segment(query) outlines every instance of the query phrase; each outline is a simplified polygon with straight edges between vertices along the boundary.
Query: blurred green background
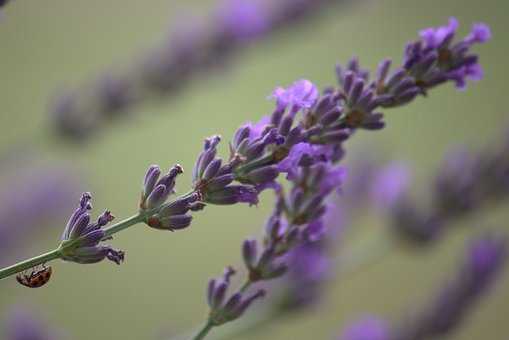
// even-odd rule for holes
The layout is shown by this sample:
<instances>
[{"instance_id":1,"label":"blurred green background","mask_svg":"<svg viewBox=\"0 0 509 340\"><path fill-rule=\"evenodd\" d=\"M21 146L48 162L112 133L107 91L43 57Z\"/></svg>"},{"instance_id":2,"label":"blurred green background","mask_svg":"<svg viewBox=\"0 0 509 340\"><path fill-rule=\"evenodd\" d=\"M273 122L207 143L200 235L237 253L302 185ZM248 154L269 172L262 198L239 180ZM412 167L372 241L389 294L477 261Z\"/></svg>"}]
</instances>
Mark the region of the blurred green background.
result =
<instances>
[{"instance_id":1,"label":"blurred green background","mask_svg":"<svg viewBox=\"0 0 509 340\"><path fill-rule=\"evenodd\" d=\"M172 23L185 8L205 16L215 1L55 0L20 0L9 3L0 22L0 153L21 144L33 147L43 161L65 160L73 163L86 178L88 190L93 191L95 214L107 207L118 217L125 217L135 212L141 179L148 165L154 163L166 167L178 161L187 171L176 186L186 192L190 172L204 137L218 132L228 139L239 124L247 120L255 120L271 111L273 104L264 99L276 85L286 85L299 78L307 78L322 87L334 82L333 65L359 55L362 64L373 69L381 58L388 56L400 60L404 44L415 37L418 29L445 23L450 15L457 16L462 24L461 33L466 33L473 21L484 21L492 27L494 40L478 49L486 74L483 82L470 85L466 92L456 92L451 85L433 91L428 99L421 98L407 107L387 112L388 127L381 132L360 134L348 145L350 156L363 146L374 145L389 157L411 161L417 188L428 189L426 182L449 145L463 143L476 147L493 141L509 122L505 90L509 75L508 2L500 0L475 1L471 0L367 0L345 7L338 4L314 20L286 30L242 52L228 72L205 77L175 98L139 107L135 116L98 135L91 144L70 146L51 136L46 111L48 99L57 88L82 83L103 70L132 62L139 53L162 40ZM104 262L90 267L57 262L53 280L43 289L27 290L12 279L0 281L0 311L18 302L35 306L48 321L65 329L71 339L150 339L191 328L203 321L207 312L204 293L208 278L219 274L224 266L240 262L240 242L249 235L257 235L271 208L271 194L265 194L259 207L209 207L205 213L197 215L192 228L176 233L160 233L139 225L117 235L112 244L127 251L127 261L120 267ZM331 339L345 323L367 312L381 314L394 320L424 300L447 275L453 273L465 239L476 231L472 228L455 228L441 242L428 251L416 252L397 250L384 260L350 278L338 277L330 287L329 297L315 311L279 321L244 339ZM504 279L470 316L454 339L507 339L509 305L508 270ZM22 250L27 257L54 247L69 213L65 211L61 220ZM490 226L507 228L507 206L498 206L460 222L471 227ZM380 219L368 218L358 227L375 229L384 226Z\"/></svg>"}]
</instances>

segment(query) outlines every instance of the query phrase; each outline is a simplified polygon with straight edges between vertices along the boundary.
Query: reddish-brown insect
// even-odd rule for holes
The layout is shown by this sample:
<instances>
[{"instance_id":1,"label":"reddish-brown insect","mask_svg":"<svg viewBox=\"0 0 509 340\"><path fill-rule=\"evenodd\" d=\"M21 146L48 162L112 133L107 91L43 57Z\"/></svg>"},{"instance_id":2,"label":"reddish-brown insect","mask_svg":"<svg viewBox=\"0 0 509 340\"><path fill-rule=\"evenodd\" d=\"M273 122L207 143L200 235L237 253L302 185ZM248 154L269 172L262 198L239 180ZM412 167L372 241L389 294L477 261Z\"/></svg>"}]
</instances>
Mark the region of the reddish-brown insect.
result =
<instances>
[{"instance_id":1,"label":"reddish-brown insect","mask_svg":"<svg viewBox=\"0 0 509 340\"><path fill-rule=\"evenodd\" d=\"M51 266L45 266L44 263L40 269L35 267L31 270L29 274L26 272L21 273L16 276L17 281L22 285L31 288L37 288L42 286L46 284L49 280L52 274L52 270Z\"/></svg>"}]
</instances>

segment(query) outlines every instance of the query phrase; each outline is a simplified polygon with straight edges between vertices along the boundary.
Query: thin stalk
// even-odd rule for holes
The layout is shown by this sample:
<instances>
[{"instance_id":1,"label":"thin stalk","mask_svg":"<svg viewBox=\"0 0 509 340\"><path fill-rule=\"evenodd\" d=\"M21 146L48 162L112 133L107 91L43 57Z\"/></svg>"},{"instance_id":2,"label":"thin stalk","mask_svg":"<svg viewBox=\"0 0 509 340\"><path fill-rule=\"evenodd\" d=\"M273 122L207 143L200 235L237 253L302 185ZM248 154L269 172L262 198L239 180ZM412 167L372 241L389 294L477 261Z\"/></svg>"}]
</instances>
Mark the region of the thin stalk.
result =
<instances>
[{"instance_id":1,"label":"thin stalk","mask_svg":"<svg viewBox=\"0 0 509 340\"><path fill-rule=\"evenodd\" d=\"M145 213L139 213L137 214L132 216L121 221L106 228L104 228L105 234L105 238L107 238L116 233L125 229L129 228L129 227L144 221L145 218L151 214Z\"/></svg>"},{"instance_id":2,"label":"thin stalk","mask_svg":"<svg viewBox=\"0 0 509 340\"><path fill-rule=\"evenodd\" d=\"M60 248L48 252L40 255L20 262L8 267L4 268L0 270L0 280L34 267L48 262L61 257Z\"/></svg>"},{"instance_id":3,"label":"thin stalk","mask_svg":"<svg viewBox=\"0 0 509 340\"><path fill-rule=\"evenodd\" d=\"M48 262L57 259L61 257L61 252L62 248L60 246L59 248L23 261L2 269L0 269L0 280L34 267ZM105 233L105 238L107 238L114 234L131 226L139 223L143 221L146 217L148 213L139 213L132 216L108 227L104 229Z\"/></svg>"},{"instance_id":4,"label":"thin stalk","mask_svg":"<svg viewBox=\"0 0 509 340\"><path fill-rule=\"evenodd\" d=\"M197 335L192 338L192 340L199 340L204 339L213 327L213 325L209 320L202 328Z\"/></svg>"}]
</instances>

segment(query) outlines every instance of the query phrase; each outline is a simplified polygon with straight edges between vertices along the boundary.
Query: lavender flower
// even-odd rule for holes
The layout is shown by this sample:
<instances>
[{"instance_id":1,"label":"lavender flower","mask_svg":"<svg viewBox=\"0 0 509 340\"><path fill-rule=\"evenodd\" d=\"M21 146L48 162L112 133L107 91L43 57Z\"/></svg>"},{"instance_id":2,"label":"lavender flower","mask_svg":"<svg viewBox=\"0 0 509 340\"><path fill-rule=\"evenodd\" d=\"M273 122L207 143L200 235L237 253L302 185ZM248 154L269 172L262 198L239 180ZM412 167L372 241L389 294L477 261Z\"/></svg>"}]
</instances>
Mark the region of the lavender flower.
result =
<instances>
[{"instance_id":1,"label":"lavender flower","mask_svg":"<svg viewBox=\"0 0 509 340\"><path fill-rule=\"evenodd\" d=\"M225 31L225 34L232 36L232 38L241 42L257 38L264 34L270 29L270 20L266 12L268 10L263 7L261 2L255 1L229 0L224 2L218 13L218 21Z\"/></svg>"},{"instance_id":2,"label":"lavender flower","mask_svg":"<svg viewBox=\"0 0 509 340\"><path fill-rule=\"evenodd\" d=\"M22 248L22 240L32 237L42 230L41 227L49 227L49 222L53 221L61 215L62 210L70 208L69 202L78 190L79 183L78 179L71 175L66 167L38 167L28 164L17 164L22 168L28 168L27 172L18 170L14 176L6 176L0 194L0 262L4 262Z\"/></svg>"},{"instance_id":3,"label":"lavender flower","mask_svg":"<svg viewBox=\"0 0 509 340\"><path fill-rule=\"evenodd\" d=\"M115 218L108 210L100 215L96 222L90 224L90 214L87 212L92 209L91 200L91 195L88 193L84 193L80 201L79 206L71 216L61 238L61 258L66 261L70 261L78 263L87 264L100 262L106 258L118 264L124 261L124 251L116 250L108 246L100 245L100 243L105 237L105 233L102 227L106 225Z\"/></svg>"},{"instance_id":4,"label":"lavender flower","mask_svg":"<svg viewBox=\"0 0 509 340\"><path fill-rule=\"evenodd\" d=\"M55 340L58 338L56 333L44 324L25 308L17 307L10 312L6 321L2 338L6 340Z\"/></svg>"},{"instance_id":5,"label":"lavender flower","mask_svg":"<svg viewBox=\"0 0 509 340\"><path fill-rule=\"evenodd\" d=\"M507 258L507 244L506 239L489 235L471 242L466 252L465 257L457 275L439 291L431 301L432 302L408 322L403 322L394 332L393 340L415 340L433 338L447 335L458 328L463 318L479 299L488 289L500 273Z\"/></svg>"},{"instance_id":6,"label":"lavender flower","mask_svg":"<svg viewBox=\"0 0 509 340\"><path fill-rule=\"evenodd\" d=\"M155 165L150 166L145 176L140 204L140 210L150 210L158 207L167 200L170 195L174 193L174 189L176 182L176 178L178 175L183 173L183 168L177 164L170 169L168 173L160 178L161 172L159 166Z\"/></svg>"},{"instance_id":7,"label":"lavender flower","mask_svg":"<svg viewBox=\"0 0 509 340\"><path fill-rule=\"evenodd\" d=\"M408 193L401 194L399 199L393 207L391 213L395 229L403 239L416 243L424 244L441 236L450 220L460 218L480 209L488 202L498 202L504 200L509 194L509 144L505 133L503 142L483 149L477 152L463 148L457 149L447 154L435 177L431 195L431 204L427 206L419 205L411 199Z\"/></svg>"},{"instance_id":8,"label":"lavender flower","mask_svg":"<svg viewBox=\"0 0 509 340\"><path fill-rule=\"evenodd\" d=\"M213 136L205 140L204 149L197 160L193 172L194 191L198 192L203 201L212 204L227 205L239 203L257 204L258 200L258 193L252 185L231 185L235 177L233 172L235 167L240 163L238 157L233 157L229 163L222 165L222 160L216 157L217 152L216 148L220 140L220 136ZM250 182L255 183L259 182L270 181L277 176L277 172L267 171L263 168L252 171L246 175Z\"/></svg>"},{"instance_id":9,"label":"lavender flower","mask_svg":"<svg viewBox=\"0 0 509 340\"><path fill-rule=\"evenodd\" d=\"M342 340L390 340L390 325L386 321L372 316L368 316L363 319L356 322L350 325L345 329L343 333L339 339Z\"/></svg>"},{"instance_id":10,"label":"lavender flower","mask_svg":"<svg viewBox=\"0 0 509 340\"><path fill-rule=\"evenodd\" d=\"M232 267L226 268L222 278L210 280L207 289L207 298L210 309L209 320L210 324L214 326L218 326L230 321L232 321L243 315L243 314L255 300L264 296L266 291L262 290L257 290L254 294L250 294L240 291L232 295L226 300L226 294L230 285L230 277L235 274L235 272Z\"/></svg>"},{"instance_id":11,"label":"lavender flower","mask_svg":"<svg viewBox=\"0 0 509 340\"><path fill-rule=\"evenodd\" d=\"M290 107L290 112L294 114L302 109L308 109L314 106L318 98L319 94L317 87L311 82L308 80L302 79L297 81L287 88L277 87L271 96L277 101L278 110L284 111L287 107Z\"/></svg>"},{"instance_id":12,"label":"lavender flower","mask_svg":"<svg viewBox=\"0 0 509 340\"><path fill-rule=\"evenodd\" d=\"M292 310L304 308L318 302L323 295L324 285L330 279L331 275L332 260L330 256L328 247L322 242L316 241L314 242L308 241L299 245L287 255L286 261L288 269L287 277L285 281L285 289L280 308L284 310Z\"/></svg>"},{"instance_id":13,"label":"lavender flower","mask_svg":"<svg viewBox=\"0 0 509 340\"><path fill-rule=\"evenodd\" d=\"M340 339L345 340L379 339L388 340L418 340L439 338L449 335L460 326L461 322L465 316L481 296L486 293L494 281L500 273L507 258L507 238L493 235L487 235L481 238L473 240L468 246L463 260L455 277L441 288L430 300L429 304L409 318L405 318L400 322L392 326L383 320L371 317L367 319L353 324L346 329Z\"/></svg>"},{"instance_id":14,"label":"lavender flower","mask_svg":"<svg viewBox=\"0 0 509 340\"><path fill-rule=\"evenodd\" d=\"M284 275L292 265L291 272L294 277L300 277L299 287L304 288L309 285L308 297L312 295L311 287L323 277L327 271L327 261L320 242L325 233L325 227L321 218L326 209L322 199L335 189L339 189L343 176L342 168L329 167L327 163L320 163L309 166L302 166L292 181L292 189L289 195L285 196L281 188L276 186L278 201L273 213L268 219L262 245L252 238L244 241L242 251L244 262L249 273L249 282L267 281ZM303 265L310 264L316 265L314 272L309 272L307 278L302 275L305 270L297 265L299 263ZM307 292L302 291L302 300Z\"/></svg>"},{"instance_id":15,"label":"lavender flower","mask_svg":"<svg viewBox=\"0 0 509 340\"><path fill-rule=\"evenodd\" d=\"M93 80L91 86L86 86L79 90L64 91L60 93L50 102L49 111L56 130L59 134L72 140L85 140L98 131L114 118L123 117L128 110L153 98L175 94L183 88L197 75L201 75L219 65L224 66L238 50L245 48L253 42L264 39L277 30L293 25L304 19L313 17L317 13L340 0L289 0L274 2L263 0L228 0L220 4L217 10L212 11L213 15L206 20L187 21L175 29L171 36L164 39L164 43L147 52L137 61L124 70L111 70ZM307 102L311 101L312 95Z\"/></svg>"}]
</instances>

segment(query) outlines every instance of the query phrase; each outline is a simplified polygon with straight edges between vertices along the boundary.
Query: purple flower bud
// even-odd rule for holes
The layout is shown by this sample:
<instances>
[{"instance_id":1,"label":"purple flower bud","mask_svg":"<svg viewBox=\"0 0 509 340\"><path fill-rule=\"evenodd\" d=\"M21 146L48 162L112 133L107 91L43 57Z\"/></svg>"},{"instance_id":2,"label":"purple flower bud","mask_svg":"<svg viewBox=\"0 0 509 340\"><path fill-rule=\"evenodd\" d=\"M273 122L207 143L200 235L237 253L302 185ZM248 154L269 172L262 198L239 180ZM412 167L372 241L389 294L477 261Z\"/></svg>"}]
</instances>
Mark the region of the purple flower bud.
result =
<instances>
[{"instance_id":1,"label":"purple flower bud","mask_svg":"<svg viewBox=\"0 0 509 340\"><path fill-rule=\"evenodd\" d=\"M72 226L69 237L72 238L77 238L81 236L83 232L89 224L90 220L90 216L88 213L84 213L76 219L75 223Z\"/></svg>"},{"instance_id":2,"label":"purple flower bud","mask_svg":"<svg viewBox=\"0 0 509 340\"><path fill-rule=\"evenodd\" d=\"M207 189L210 191L216 191L221 189L227 186L232 183L234 179L234 175L232 174L227 174L215 178L210 181L207 185Z\"/></svg>"},{"instance_id":3,"label":"purple flower bud","mask_svg":"<svg viewBox=\"0 0 509 340\"><path fill-rule=\"evenodd\" d=\"M252 303L256 300L265 296L266 294L265 290L261 289L257 291L257 292L246 298L232 310L233 314L232 317L237 318L238 318L243 315L243 314Z\"/></svg>"},{"instance_id":4,"label":"purple flower bud","mask_svg":"<svg viewBox=\"0 0 509 340\"><path fill-rule=\"evenodd\" d=\"M212 192L207 192L204 197L204 202L220 205L229 205L239 203L249 203L250 205L258 203L258 192L253 187L244 185L230 185L220 190Z\"/></svg>"},{"instance_id":5,"label":"purple flower bud","mask_svg":"<svg viewBox=\"0 0 509 340\"><path fill-rule=\"evenodd\" d=\"M168 198L169 194L169 193L165 185L161 184L160 184L155 187L155 188L150 194L147 198L146 207L149 209L153 209L161 205Z\"/></svg>"},{"instance_id":6,"label":"purple flower bud","mask_svg":"<svg viewBox=\"0 0 509 340\"><path fill-rule=\"evenodd\" d=\"M272 94L271 98L276 99L278 108L283 109L289 106L292 107L292 110L299 111L297 110L311 108L316 102L318 98L319 94L317 89L315 85L308 80L302 79L294 83L286 89L280 87L276 88Z\"/></svg>"},{"instance_id":7,"label":"purple flower bud","mask_svg":"<svg viewBox=\"0 0 509 340\"><path fill-rule=\"evenodd\" d=\"M410 339L414 340L443 338L452 333L459 325L466 315L482 294L486 293L493 281L500 273L507 258L507 239L490 235L475 240L468 246L465 257L459 271L452 280L446 283L432 298L428 299L429 303L411 318L400 325L392 338L396 340L403 340Z\"/></svg>"},{"instance_id":8,"label":"purple flower bud","mask_svg":"<svg viewBox=\"0 0 509 340\"><path fill-rule=\"evenodd\" d=\"M492 36L489 26L483 23L475 23L472 27L472 29L468 36L463 40L469 44L480 43L484 43L490 40Z\"/></svg>"},{"instance_id":9,"label":"purple flower bud","mask_svg":"<svg viewBox=\"0 0 509 340\"><path fill-rule=\"evenodd\" d=\"M234 293L228 300L224 307L224 314L226 314L227 318L230 319L235 315L235 312L242 300L242 294L240 293Z\"/></svg>"},{"instance_id":10,"label":"purple flower bud","mask_svg":"<svg viewBox=\"0 0 509 340\"><path fill-rule=\"evenodd\" d=\"M209 180L216 176L216 175L220 168L222 163L221 159L215 159L209 163L205 169L203 173L202 179L205 180Z\"/></svg>"},{"instance_id":11,"label":"purple flower bud","mask_svg":"<svg viewBox=\"0 0 509 340\"><path fill-rule=\"evenodd\" d=\"M243 244L242 250L243 258L245 264L248 269L253 268L254 268L256 260L257 260L257 244L256 240L245 240Z\"/></svg>"},{"instance_id":12,"label":"purple flower bud","mask_svg":"<svg viewBox=\"0 0 509 340\"><path fill-rule=\"evenodd\" d=\"M226 282L221 282L217 284L217 285L214 289L211 300L210 308L212 309L216 309L220 307L223 303L226 293L226 291L228 287L228 283Z\"/></svg>"},{"instance_id":13,"label":"purple flower bud","mask_svg":"<svg viewBox=\"0 0 509 340\"><path fill-rule=\"evenodd\" d=\"M91 209L90 201L92 196L88 193L84 193L81 198L79 207L72 215L69 221L62 237L61 247L62 259L66 261L70 261L83 264L99 262L106 258L118 264L124 260L124 252L116 250L108 246L99 245L104 238L104 232L101 228L106 225L114 219L113 215L108 211L101 214L96 223L90 223L90 216L87 211Z\"/></svg>"},{"instance_id":14,"label":"purple flower bud","mask_svg":"<svg viewBox=\"0 0 509 340\"><path fill-rule=\"evenodd\" d=\"M377 86L384 83L387 76L392 63L393 62L389 59L385 59L379 63L377 70L376 78L376 82Z\"/></svg>"},{"instance_id":15,"label":"purple flower bud","mask_svg":"<svg viewBox=\"0 0 509 340\"><path fill-rule=\"evenodd\" d=\"M288 179L291 179L296 176L296 172L301 164L301 159L305 156L312 160L312 163L323 162L329 161L332 157L333 149L331 146L317 145L306 143L299 143L294 145L286 158L278 164L278 168L280 172L284 172L288 173Z\"/></svg>"},{"instance_id":16,"label":"purple flower bud","mask_svg":"<svg viewBox=\"0 0 509 340\"><path fill-rule=\"evenodd\" d=\"M143 210L156 208L165 202L172 192L176 182L176 177L183 172L183 168L178 164L169 169L168 173L161 177L161 171L159 167L155 165L150 166L146 174L144 181L144 186L140 203L140 209Z\"/></svg>"},{"instance_id":17,"label":"purple flower bud","mask_svg":"<svg viewBox=\"0 0 509 340\"><path fill-rule=\"evenodd\" d=\"M425 42L428 48L439 48L443 47L450 42L456 31L459 25L457 19L452 16L449 20L448 25L435 28L427 28L420 31L420 35L421 39Z\"/></svg>"},{"instance_id":18,"label":"purple flower bud","mask_svg":"<svg viewBox=\"0 0 509 340\"><path fill-rule=\"evenodd\" d=\"M208 284L206 293L207 297L207 302L210 308L211 304L212 306L212 301L215 291L217 283L216 279L210 279Z\"/></svg>"},{"instance_id":19,"label":"purple flower bud","mask_svg":"<svg viewBox=\"0 0 509 340\"><path fill-rule=\"evenodd\" d=\"M246 177L251 183L256 184L261 184L271 182L276 179L279 174L278 167L274 165L270 165L272 166L267 166L261 167L250 172L246 175Z\"/></svg>"}]
</instances>

